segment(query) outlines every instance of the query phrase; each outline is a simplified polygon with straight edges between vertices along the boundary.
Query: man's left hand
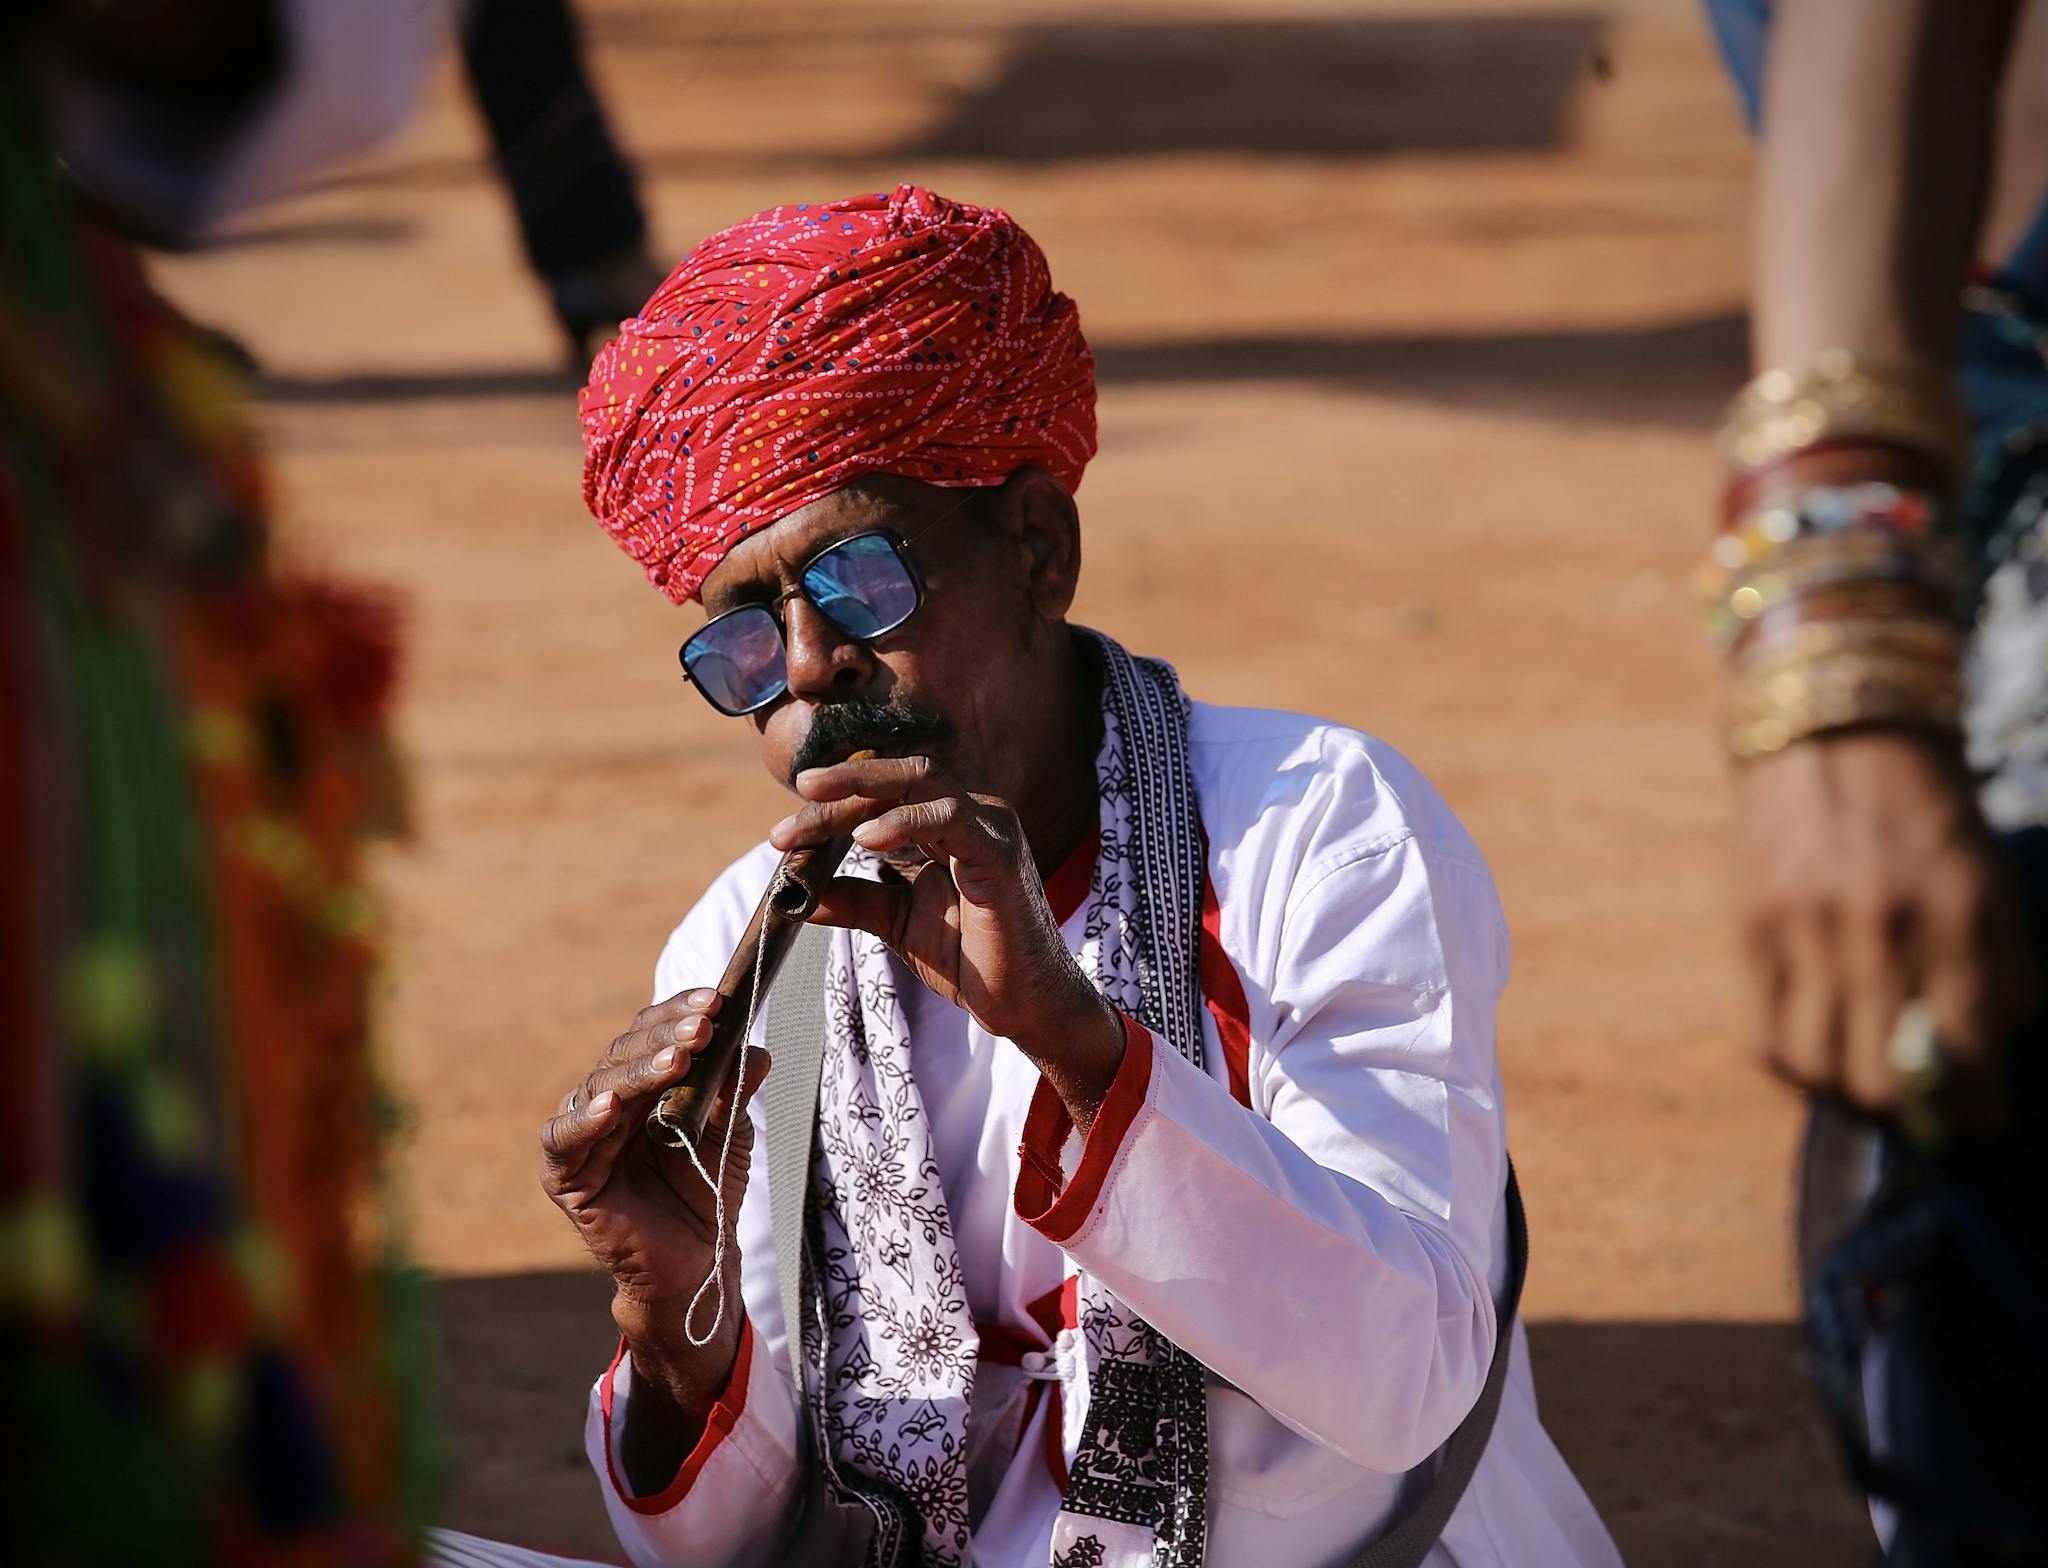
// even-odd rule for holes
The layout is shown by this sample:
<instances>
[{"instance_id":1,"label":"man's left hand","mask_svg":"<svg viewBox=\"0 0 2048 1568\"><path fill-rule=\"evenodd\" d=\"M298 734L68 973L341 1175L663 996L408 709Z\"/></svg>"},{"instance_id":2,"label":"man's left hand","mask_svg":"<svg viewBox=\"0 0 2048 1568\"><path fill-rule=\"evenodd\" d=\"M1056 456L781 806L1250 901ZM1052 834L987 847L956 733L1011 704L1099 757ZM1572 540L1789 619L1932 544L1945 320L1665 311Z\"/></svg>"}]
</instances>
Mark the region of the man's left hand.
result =
<instances>
[{"instance_id":1,"label":"man's left hand","mask_svg":"<svg viewBox=\"0 0 2048 1568\"><path fill-rule=\"evenodd\" d=\"M1084 1130L1120 1064L1123 1042L1121 1020L1088 980L1060 934L1018 815L1006 801L960 788L925 756L848 761L798 774L795 789L809 804L774 826L769 841L782 852L851 831L858 846L879 855L915 848L930 858L906 883L835 877L813 919L871 932L895 951L933 992L963 1008L989 1033L1010 1039L1038 1064Z\"/></svg>"}]
</instances>

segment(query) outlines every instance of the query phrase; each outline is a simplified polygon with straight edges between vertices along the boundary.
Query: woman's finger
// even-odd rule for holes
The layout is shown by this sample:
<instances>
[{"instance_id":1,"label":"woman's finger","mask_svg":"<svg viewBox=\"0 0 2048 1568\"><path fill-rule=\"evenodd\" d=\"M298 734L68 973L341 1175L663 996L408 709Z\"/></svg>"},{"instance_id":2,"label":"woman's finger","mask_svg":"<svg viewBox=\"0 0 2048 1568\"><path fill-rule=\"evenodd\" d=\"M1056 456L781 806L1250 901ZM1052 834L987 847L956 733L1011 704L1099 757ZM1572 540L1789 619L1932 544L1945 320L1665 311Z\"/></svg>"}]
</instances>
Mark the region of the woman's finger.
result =
<instances>
[{"instance_id":1,"label":"woman's finger","mask_svg":"<svg viewBox=\"0 0 2048 1568\"><path fill-rule=\"evenodd\" d=\"M1791 984L1791 973L1785 949L1774 922L1760 916L1749 921L1745 953L1750 980L1747 990L1750 1036L1758 1062L1773 1065L1782 1030Z\"/></svg>"},{"instance_id":2,"label":"woman's finger","mask_svg":"<svg viewBox=\"0 0 2048 1568\"><path fill-rule=\"evenodd\" d=\"M1888 1117L1896 1111L1901 1091L1898 1069L1892 1058L1892 1040L1904 1005L1919 994L1922 966L1920 959L1922 924L1917 911L1903 902L1889 903L1881 898L1853 910L1836 935L1843 982L1841 1086L1849 1101L1870 1114Z\"/></svg>"},{"instance_id":3,"label":"woman's finger","mask_svg":"<svg viewBox=\"0 0 2048 1568\"><path fill-rule=\"evenodd\" d=\"M1772 1051L1772 1069L1797 1086L1816 1094L1838 1094L1841 1087L1842 994L1830 932L1816 914L1798 913L1782 922L1779 937L1785 948L1786 986Z\"/></svg>"},{"instance_id":4,"label":"woman's finger","mask_svg":"<svg viewBox=\"0 0 2048 1568\"><path fill-rule=\"evenodd\" d=\"M2017 1029L2035 1010L2031 953L2026 950L2023 918L2001 895L2004 890L1994 879L1937 878L1930 900L1925 996L1947 1066L1953 1074L1947 1099L1959 1126L1972 1131L1993 1131L2006 1120L2003 1054Z\"/></svg>"}]
</instances>

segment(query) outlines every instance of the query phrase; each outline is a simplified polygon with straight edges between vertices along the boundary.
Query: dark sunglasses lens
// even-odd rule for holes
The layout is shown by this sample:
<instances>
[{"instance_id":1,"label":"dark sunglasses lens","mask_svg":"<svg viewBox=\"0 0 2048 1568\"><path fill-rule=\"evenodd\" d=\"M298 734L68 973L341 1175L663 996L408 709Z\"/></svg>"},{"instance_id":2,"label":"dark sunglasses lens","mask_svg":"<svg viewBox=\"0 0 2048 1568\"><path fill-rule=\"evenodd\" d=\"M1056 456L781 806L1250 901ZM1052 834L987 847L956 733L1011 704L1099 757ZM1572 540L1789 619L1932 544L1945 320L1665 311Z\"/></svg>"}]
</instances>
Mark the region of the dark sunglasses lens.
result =
<instances>
[{"instance_id":1,"label":"dark sunglasses lens","mask_svg":"<svg viewBox=\"0 0 2048 1568\"><path fill-rule=\"evenodd\" d=\"M819 555L804 572L803 584L807 599L847 636L864 639L879 636L901 625L918 606L918 589L915 579L888 539L879 535L862 535L839 544Z\"/></svg>"},{"instance_id":2,"label":"dark sunglasses lens","mask_svg":"<svg viewBox=\"0 0 2048 1568\"><path fill-rule=\"evenodd\" d=\"M786 686L785 649L781 632L772 614L765 607L749 606L719 617L694 633L684 644L680 656L691 679L713 704L735 716L756 708L775 698Z\"/></svg>"}]
</instances>

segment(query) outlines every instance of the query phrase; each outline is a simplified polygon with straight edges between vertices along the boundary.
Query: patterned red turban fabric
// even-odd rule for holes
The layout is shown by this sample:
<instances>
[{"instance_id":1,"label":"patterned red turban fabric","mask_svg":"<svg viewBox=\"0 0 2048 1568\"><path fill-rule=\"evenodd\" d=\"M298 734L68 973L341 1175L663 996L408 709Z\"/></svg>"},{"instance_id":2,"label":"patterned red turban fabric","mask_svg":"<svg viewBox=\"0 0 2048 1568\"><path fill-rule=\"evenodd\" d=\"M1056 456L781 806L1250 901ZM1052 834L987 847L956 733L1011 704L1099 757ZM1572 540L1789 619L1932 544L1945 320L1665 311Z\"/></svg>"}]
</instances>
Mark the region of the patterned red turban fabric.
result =
<instances>
[{"instance_id":1,"label":"patterned red turban fabric","mask_svg":"<svg viewBox=\"0 0 2048 1568\"><path fill-rule=\"evenodd\" d=\"M1072 301L1053 290L1044 253L1008 215L903 185L892 194L771 209L703 241L596 359L579 405L586 446L583 499L601 524L675 602L690 599L736 540L867 473L888 472L943 486L993 486L1024 465L1041 464L1072 491L1096 448L1094 364Z\"/></svg>"}]
</instances>

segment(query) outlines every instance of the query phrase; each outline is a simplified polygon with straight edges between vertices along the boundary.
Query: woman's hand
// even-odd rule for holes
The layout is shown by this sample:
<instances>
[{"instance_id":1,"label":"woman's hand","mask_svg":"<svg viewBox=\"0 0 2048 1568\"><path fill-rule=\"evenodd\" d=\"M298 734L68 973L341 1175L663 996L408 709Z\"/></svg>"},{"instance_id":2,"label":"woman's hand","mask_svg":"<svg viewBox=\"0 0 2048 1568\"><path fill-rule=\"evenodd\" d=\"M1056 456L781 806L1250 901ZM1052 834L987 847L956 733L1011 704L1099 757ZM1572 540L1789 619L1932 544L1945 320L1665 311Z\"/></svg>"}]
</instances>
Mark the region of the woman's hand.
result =
<instances>
[{"instance_id":1,"label":"woman's hand","mask_svg":"<svg viewBox=\"0 0 2048 1568\"><path fill-rule=\"evenodd\" d=\"M2001 1053L2039 1006L2039 978L2027 948L2019 904L1997 844L1980 819L1970 779L1951 739L1916 732L1867 730L1819 736L1743 766L1737 776L1738 872L1759 1040L1773 1069L1793 1084L1888 1119L1900 1111L1905 1082L1891 1045L1902 1007L1917 1000L1930 1010L1950 1081L1944 1108L1961 1126L1985 1128L2001 1120Z\"/></svg>"}]
</instances>

